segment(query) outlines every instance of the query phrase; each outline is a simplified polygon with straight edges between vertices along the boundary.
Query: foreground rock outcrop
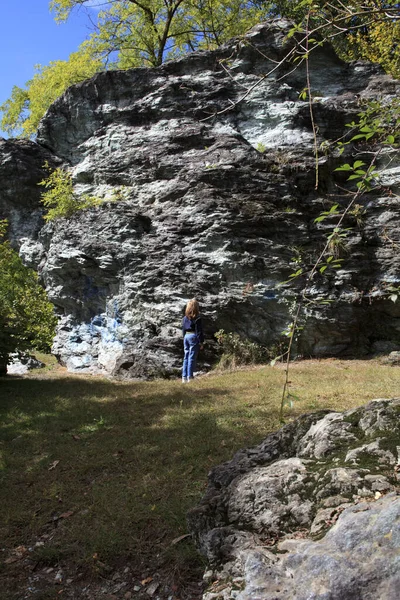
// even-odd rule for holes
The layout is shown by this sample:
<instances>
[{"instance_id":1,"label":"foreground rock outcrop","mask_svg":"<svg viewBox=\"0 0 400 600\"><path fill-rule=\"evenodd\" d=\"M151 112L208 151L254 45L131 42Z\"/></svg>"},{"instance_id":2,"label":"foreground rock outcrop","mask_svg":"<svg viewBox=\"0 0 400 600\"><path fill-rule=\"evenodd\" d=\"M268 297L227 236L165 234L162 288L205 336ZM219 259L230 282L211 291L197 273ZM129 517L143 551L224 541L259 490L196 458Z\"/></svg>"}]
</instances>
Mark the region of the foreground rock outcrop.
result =
<instances>
[{"instance_id":1,"label":"foreground rock outcrop","mask_svg":"<svg viewBox=\"0 0 400 600\"><path fill-rule=\"evenodd\" d=\"M304 416L271 435L257 447L241 451L229 462L211 471L207 492L201 504L189 514L189 524L211 566L205 577L211 583L203 600L368 600L374 598L381 600L398 600L400 591L400 398L390 400L376 400L363 407L342 413L317 413Z\"/></svg>"},{"instance_id":2,"label":"foreground rock outcrop","mask_svg":"<svg viewBox=\"0 0 400 600\"><path fill-rule=\"evenodd\" d=\"M36 147L38 165L43 164L44 154L72 168L75 191L103 198L103 205L42 226L37 198L37 182L44 176L29 169L31 180L2 177L0 211L11 219L13 236L26 263L37 268L60 318L53 350L67 368L130 377L178 374L181 360L180 319L188 298L198 296L204 313L207 339L206 354L201 357L201 368L214 361L213 333L222 328L269 347L277 342L289 321L293 292L278 285L303 262L310 265L321 250L327 223L315 224L315 218L334 203L346 204L345 176L333 170L343 160L330 151L319 160L320 186L315 190L315 161L308 103L298 97L305 84L305 67L284 63L268 77L262 77L284 57L293 41L286 38L289 24L283 20L257 26L240 45L235 40L214 52L196 53L156 68L102 73L70 89L51 106L40 126ZM297 351L301 356L356 355L400 350L400 302L390 302L389 288L400 284L399 249L400 201L393 193L400 180L395 161L387 168L384 160L379 164L384 188L379 187L362 200L361 220L350 214L344 226L351 228L341 251L344 265L315 278L311 298L329 297L333 304L310 307ZM400 85L371 64L344 64L326 44L310 56L315 119L319 143L341 137L366 100L397 95ZM9 141L6 148L0 145L0 164L6 164L11 145L24 163L26 150ZM362 149L349 147L345 161L363 158ZM26 198L26 207L9 203L16 195ZM243 102L238 102L245 91L258 83Z\"/></svg>"}]
</instances>

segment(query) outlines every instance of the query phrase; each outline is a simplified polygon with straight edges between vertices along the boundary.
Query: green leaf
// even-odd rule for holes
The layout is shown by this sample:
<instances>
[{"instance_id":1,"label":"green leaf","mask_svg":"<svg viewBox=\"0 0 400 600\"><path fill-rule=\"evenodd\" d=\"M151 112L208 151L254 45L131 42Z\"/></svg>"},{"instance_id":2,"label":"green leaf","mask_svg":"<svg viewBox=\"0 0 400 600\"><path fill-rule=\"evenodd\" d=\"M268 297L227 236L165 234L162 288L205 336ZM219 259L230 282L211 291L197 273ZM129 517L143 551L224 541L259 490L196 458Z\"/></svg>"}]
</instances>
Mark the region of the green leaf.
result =
<instances>
[{"instance_id":1,"label":"green leaf","mask_svg":"<svg viewBox=\"0 0 400 600\"><path fill-rule=\"evenodd\" d=\"M286 37L288 39L289 39L298 32L302 30L301 24L296 24L288 33Z\"/></svg>"},{"instance_id":2,"label":"green leaf","mask_svg":"<svg viewBox=\"0 0 400 600\"><path fill-rule=\"evenodd\" d=\"M303 269L301 268L296 271L296 272L289 275L290 278L294 278L297 277L303 273Z\"/></svg>"},{"instance_id":3,"label":"green leaf","mask_svg":"<svg viewBox=\"0 0 400 600\"><path fill-rule=\"evenodd\" d=\"M360 161L355 161L353 165L353 169L357 169L362 166L366 164L363 161L359 160Z\"/></svg>"},{"instance_id":4,"label":"green leaf","mask_svg":"<svg viewBox=\"0 0 400 600\"><path fill-rule=\"evenodd\" d=\"M353 167L349 164L345 164L335 169L335 171L352 171L353 169Z\"/></svg>"}]
</instances>

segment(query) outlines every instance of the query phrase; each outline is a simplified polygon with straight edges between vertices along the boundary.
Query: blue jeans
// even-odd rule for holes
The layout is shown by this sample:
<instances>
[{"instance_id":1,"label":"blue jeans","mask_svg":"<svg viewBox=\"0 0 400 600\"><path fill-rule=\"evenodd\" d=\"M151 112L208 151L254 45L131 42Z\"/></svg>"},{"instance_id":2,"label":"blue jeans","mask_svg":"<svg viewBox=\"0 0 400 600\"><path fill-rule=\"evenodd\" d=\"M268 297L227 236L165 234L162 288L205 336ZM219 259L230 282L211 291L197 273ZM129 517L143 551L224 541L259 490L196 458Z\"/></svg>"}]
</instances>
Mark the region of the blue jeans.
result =
<instances>
[{"instance_id":1,"label":"blue jeans","mask_svg":"<svg viewBox=\"0 0 400 600\"><path fill-rule=\"evenodd\" d=\"M199 343L196 334L185 334L184 339L184 357L182 373L182 378L193 378L193 374L195 369L197 356L200 344Z\"/></svg>"}]
</instances>

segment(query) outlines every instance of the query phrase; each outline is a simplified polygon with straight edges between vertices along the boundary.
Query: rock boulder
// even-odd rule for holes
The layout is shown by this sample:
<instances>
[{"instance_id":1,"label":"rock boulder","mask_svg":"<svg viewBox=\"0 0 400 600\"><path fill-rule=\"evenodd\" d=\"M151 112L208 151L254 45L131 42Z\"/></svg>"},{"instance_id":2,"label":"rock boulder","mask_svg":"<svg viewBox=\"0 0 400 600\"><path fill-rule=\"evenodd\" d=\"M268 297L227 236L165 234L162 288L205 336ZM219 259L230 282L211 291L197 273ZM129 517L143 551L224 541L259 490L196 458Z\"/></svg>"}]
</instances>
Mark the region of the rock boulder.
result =
<instances>
[{"instance_id":1,"label":"rock boulder","mask_svg":"<svg viewBox=\"0 0 400 600\"><path fill-rule=\"evenodd\" d=\"M341 413L317 413L304 416L271 435L257 447L240 451L231 461L216 468L210 473L208 489L202 503L189 514L189 524L202 551L211 565L205 577L209 584L203 600L371 600L397 600L400 590L400 402L400 398L391 400L376 400L364 407Z\"/></svg>"}]
</instances>

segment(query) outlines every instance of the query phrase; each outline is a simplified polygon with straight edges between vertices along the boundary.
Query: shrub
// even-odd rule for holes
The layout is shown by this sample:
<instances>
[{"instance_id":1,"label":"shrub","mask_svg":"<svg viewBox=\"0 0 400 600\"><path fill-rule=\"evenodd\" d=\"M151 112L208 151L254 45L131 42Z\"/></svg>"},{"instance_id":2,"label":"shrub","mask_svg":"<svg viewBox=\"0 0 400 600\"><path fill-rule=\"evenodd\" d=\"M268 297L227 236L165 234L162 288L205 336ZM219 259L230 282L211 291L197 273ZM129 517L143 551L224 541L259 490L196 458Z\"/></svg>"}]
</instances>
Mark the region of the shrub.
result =
<instances>
[{"instance_id":1,"label":"shrub","mask_svg":"<svg viewBox=\"0 0 400 600\"><path fill-rule=\"evenodd\" d=\"M235 368L242 365L247 365L264 363L268 361L270 357L269 351L264 347L247 339L241 338L237 333L227 333L221 328L215 335L221 350L221 355L218 366L222 368Z\"/></svg>"},{"instance_id":2,"label":"shrub","mask_svg":"<svg viewBox=\"0 0 400 600\"><path fill-rule=\"evenodd\" d=\"M46 351L50 348L54 334L57 319L54 315L53 307L50 303L44 290L39 284L37 274L32 270L24 266L19 256L5 239L7 222L3 220L0 224L0 374L5 374L10 354L35 348Z\"/></svg>"},{"instance_id":3,"label":"shrub","mask_svg":"<svg viewBox=\"0 0 400 600\"><path fill-rule=\"evenodd\" d=\"M98 205L102 203L101 199L87 194L77 195L73 189L72 175L60 167L50 172L49 176L38 184L45 187L47 191L42 194L41 201L48 211L44 218L47 221L63 217L67 218L76 212L82 210ZM49 169L48 163L45 163L45 168Z\"/></svg>"}]
</instances>

